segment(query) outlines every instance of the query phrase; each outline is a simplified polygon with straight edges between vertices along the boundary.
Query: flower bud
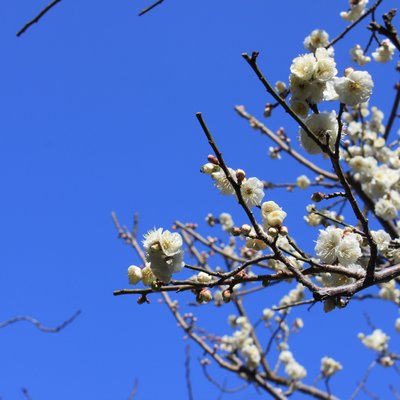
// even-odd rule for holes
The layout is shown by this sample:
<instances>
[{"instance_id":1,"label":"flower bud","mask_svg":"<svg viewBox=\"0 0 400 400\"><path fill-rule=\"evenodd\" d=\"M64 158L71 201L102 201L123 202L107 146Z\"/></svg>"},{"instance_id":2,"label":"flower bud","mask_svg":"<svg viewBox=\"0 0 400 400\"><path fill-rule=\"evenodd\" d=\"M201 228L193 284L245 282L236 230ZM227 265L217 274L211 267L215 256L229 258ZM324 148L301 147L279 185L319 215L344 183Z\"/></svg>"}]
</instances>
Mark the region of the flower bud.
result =
<instances>
[{"instance_id":1,"label":"flower bud","mask_svg":"<svg viewBox=\"0 0 400 400\"><path fill-rule=\"evenodd\" d=\"M245 171L241 169L237 169L236 172L236 177L239 183L243 181L245 179L246 175Z\"/></svg>"},{"instance_id":2,"label":"flower bud","mask_svg":"<svg viewBox=\"0 0 400 400\"><path fill-rule=\"evenodd\" d=\"M196 297L196 301L199 303L207 303L211 301L212 299L212 294L210 290L205 288L203 288L197 295Z\"/></svg>"},{"instance_id":3,"label":"flower bud","mask_svg":"<svg viewBox=\"0 0 400 400\"><path fill-rule=\"evenodd\" d=\"M244 235L248 235L251 231L251 229L250 225L246 224L243 224L240 229L241 229L241 233Z\"/></svg>"},{"instance_id":4,"label":"flower bud","mask_svg":"<svg viewBox=\"0 0 400 400\"><path fill-rule=\"evenodd\" d=\"M267 215L267 222L269 226L276 227L280 226L284 223L283 222L287 215L287 213L281 210L275 210L277 211L273 211Z\"/></svg>"},{"instance_id":5,"label":"flower bud","mask_svg":"<svg viewBox=\"0 0 400 400\"><path fill-rule=\"evenodd\" d=\"M384 367L389 367L394 365L394 360L389 356L382 356L384 357L380 357L378 361L380 365L382 365Z\"/></svg>"},{"instance_id":6,"label":"flower bud","mask_svg":"<svg viewBox=\"0 0 400 400\"><path fill-rule=\"evenodd\" d=\"M354 69L350 67L348 68L346 68L344 72L344 76L347 77L353 72L354 72Z\"/></svg>"},{"instance_id":7,"label":"flower bud","mask_svg":"<svg viewBox=\"0 0 400 400\"><path fill-rule=\"evenodd\" d=\"M287 236L288 234L288 228L285 226L281 226L279 232L282 236Z\"/></svg>"},{"instance_id":8,"label":"flower bud","mask_svg":"<svg viewBox=\"0 0 400 400\"><path fill-rule=\"evenodd\" d=\"M225 289L222 293L222 298L225 303L227 303L231 301L231 297L232 293L230 289Z\"/></svg>"},{"instance_id":9,"label":"flower bud","mask_svg":"<svg viewBox=\"0 0 400 400\"><path fill-rule=\"evenodd\" d=\"M318 203L319 202L325 199L325 194L324 194L321 192L316 192L312 194L311 199L316 202Z\"/></svg>"},{"instance_id":10,"label":"flower bud","mask_svg":"<svg viewBox=\"0 0 400 400\"><path fill-rule=\"evenodd\" d=\"M128 274L129 284L136 285L142 278L142 269L134 265L132 265L128 267Z\"/></svg>"},{"instance_id":11,"label":"flower bud","mask_svg":"<svg viewBox=\"0 0 400 400\"><path fill-rule=\"evenodd\" d=\"M214 155L210 154L207 158L209 162L218 166L219 164L218 158Z\"/></svg>"},{"instance_id":12,"label":"flower bud","mask_svg":"<svg viewBox=\"0 0 400 400\"><path fill-rule=\"evenodd\" d=\"M241 229L239 227L235 227L231 229L231 234L234 236L239 236L241 233Z\"/></svg>"},{"instance_id":13,"label":"flower bud","mask_svg":"<svg viewBox=\"0 0 400 400\"><path fill-rule=\"evenodd\" d=\"M200 171L206 174L210 175L215 172L218 172L220 168L219 166L213 163L206 163L201 167Z\"/></svg>"}]
</instances>

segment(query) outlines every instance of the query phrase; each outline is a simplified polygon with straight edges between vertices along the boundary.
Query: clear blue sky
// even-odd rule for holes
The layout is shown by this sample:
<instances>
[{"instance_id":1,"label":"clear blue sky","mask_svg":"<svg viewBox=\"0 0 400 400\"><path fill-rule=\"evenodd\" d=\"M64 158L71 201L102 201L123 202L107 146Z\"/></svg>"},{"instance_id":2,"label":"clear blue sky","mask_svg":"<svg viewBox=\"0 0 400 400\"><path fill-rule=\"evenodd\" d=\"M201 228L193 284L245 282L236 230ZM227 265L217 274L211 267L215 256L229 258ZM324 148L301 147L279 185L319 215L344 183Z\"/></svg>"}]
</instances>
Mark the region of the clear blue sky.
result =
<instances>
[{"instance_id":1,"label":"clear blue sky","mask_svg":"<svg viewBox=\"0 0 400 400\"><path fill-rule=\"evenodd\" d=\"M16 315L31 315L52 327L81 308L83 312L77 321L57 335L44 334L24 322L0 331L0 397L5 400L22 399L20 387L28 387L33 399L127 399L135 378L139 379L138 398L148 400L163 398L186 399L183 335L164 306L157 303L155 295L151 305L138 306L134 297L112 297L113 290L127 287L126 267L138 261L133 251L118 240L109 214L115 209L122 223L131 224L133 212L140 212L140 234L155 226L170 227L175 219L203 222L207 213L231 212L239 224L246 221L232 199L220 196L199 169L210 151L193 113L201 110L229 162L262 179L290 182L305 171L287 159L277 163L267 158L268 144L235 115L233 105L241 104L260 117L268 97L240 55L244 51L260 50L260 64L272 82L287 79L292 58L303 52L302 39L315 28L325 28L333 37L347 26L338 14L347 7L348 1L301 1L281 2L222 0L166 1L143 18L136 15L150 1L63 1L18 40L14 33L49 2L7 1L0 5L0 45L1 59L0 92L0 166L2 182L0 276L0 321ZM355 335L369 330L362 313L367 311L375 324L384 327L392 338L393 350L399 350L399 335L394 332L393 323L398 314L393 305L368 303L353 304L345 310L325 315L318 304L309 312L301 312L306 328L290 342L300 361L311 368L306 382L312 382L324 354L340 359L345 369L332 380L332 387L341 397L350 394L374 355L364 350ZM289 213L288 225L301 244L311 249L317 233L300 221L310 193L298 196L279 191L267 193L268 198L278 201ZM371 65L377 88L372 100L388 114L395 75L392 66ZM225 317L234 311L229 306L216 310L208 306L196 308L200 326L212 327L214 333L230 332ZM192 371L196 400L218 398L218 391L204 379L196 363L201 352L192 344ZM366 44L365 24L336 49L340 72L351 64L346 49L357 43ZM384 382L380 366L371 377L371 389L388 397L387 383L395 383L399 376L386 370ZM255 316L263 307L277 302L283 292L270 291L257 298L257 307L249 304ZM279 111L268 123L272 130L284 125L293 133L296 127ZM236 399L259 398L253 389L232 396ZM238 384L230 375L215 373L219 380ZM386 0L382 9L387 10L398 2Z\"/></svg>"}]
</instances>

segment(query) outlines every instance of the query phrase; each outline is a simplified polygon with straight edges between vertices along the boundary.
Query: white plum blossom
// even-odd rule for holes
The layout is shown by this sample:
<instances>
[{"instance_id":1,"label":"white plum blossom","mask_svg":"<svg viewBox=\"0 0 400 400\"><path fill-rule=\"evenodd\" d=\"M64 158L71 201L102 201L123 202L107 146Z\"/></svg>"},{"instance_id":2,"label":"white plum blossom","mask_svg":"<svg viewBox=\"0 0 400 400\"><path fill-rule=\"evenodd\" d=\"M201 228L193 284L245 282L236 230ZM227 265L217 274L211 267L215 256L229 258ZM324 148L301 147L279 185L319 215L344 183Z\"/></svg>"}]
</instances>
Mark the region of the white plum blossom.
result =
<instances>
[{"instance_id":1,"label":"white plum blossom","mask_svg":"<svg viewBox=\"0 0 400 400\"><path fill-rule=\"evenodd\" d=\"M305 38L303 44L305 48L311 52L315 52L317 48L326 47L329 43L329 36L327 32L323 30L319 29L315 29Z\"/></svg>"},{"instance_id":2,"label":"white plum blossom","mask_svg":"<svg viewBox=\"0 0 400 400\"><path fill-rule=\"evenodd\" d=\"M366 71L356 71L352 70L344 77L334 79L334 87L339 97L339 101L344 104L350 106L354 106L364 102L368 101L371 95L374 84L371 75Z\"/></svg>"},{"instance_id":3,"label":"white plum blossom","mask_svg":"<svg viewBox=\"0 0 400 400\"><path fill-rule=\"evenodd\" d=\"M305 189L309 187L311 183L310 179L305 175L302 175L298 177L296 181L297 186L301 189Z\"/></svg>"},{"instance_id":4,"label":"white plum blossom","mask_svg":"<svg viewBox=\"0 0 400 400\"><path fill-rule=\"evenodd\" d=\"M380 198L375 205L375 208L374 208L376 215L383 219L387 221L391 221L397 217L397 210L392 201L389 200L384 198Z\"/></svg>"},{"instance_id":5,"label":"white plum blossom","mask_svg":"<svg viewBox=\"0 0 400 400\"><path fill-rule=\"evenodd\" d=\"M314 134L315 138L323 144L329 144L332 151L334 148L338 132L338 124L335 111L332 112L322 112L318 114L312 114L305 120L305 124L312 133ZM300 127L299 134L300 142L304 149L310 154L318 154L322 152L321 147Z\"/></svg>"},{"instance_id":6,"label":"white plum blossom","mask_svg":"<svg viewBox=\"0 0 400 400\"><path fill-rule=\"evenodd\" d=\"M337 261L344 266L349 266L355 263L362 255L360 244L360 239L359 235L349 232L345 232L341 229L333 226L328 226L325 230L321 230L316 244L315 249L317 255L323 263L332 264Z\"/></svg>"},{"instance_id":7,"label":"white plum blossom","mask_svg":"<svg viewBox=\"0 0 400 400\"><path fill-rule=\"evenodd\" d=\"M316 69L317 61L314 54L308 53L309 54L302 55L294 59L290 68L291 73L295 75L296 77L301 79L305 81L310 81L313 76L314 72Z\"/></svg>"},{"instance_id":8,"label":"white plum blossom","mask_svg":"<svg viewBox=\"0 0 400 400\"><path fill-rule=\"evenodd\" d=\"M390 339L390 337L385 334L381 329L375 329L370 335L366 336L362 333L358 333L358 337L365 346L370 349L374 350L378 352L382 352L386 350L388 346L388 343Z\"/></svg>"},{"instance_id":9,"label":"white plum blossom","mask_svg":"<svg viewBox=\"0 0 400 400\"><path fill-rule=\"evenodd\" d=\"M283 363L285 366L285 372L291 379L295 380L299 380L304 378L307 376L307 372L305 368L296 361L292 353L288 350L285 350L280 353L279 357L279 361Z\"/></svg>"},{"instance_id":10,"label":"white plum blossom","mask_svg":"<svg viewBox=\"0 0 400 400\"><path fill-rule=\"evenodd\" d=\"M227 213L221 213L218 219L221 225L223 230L227 232L231 230L232 227L233 229L234 223L231 214Z\"/></svg>"},{"instance_id":11,"label":"white plum blossom","mask_svg":"<svg viewBox=\"0 0 400 400\"><path fill-rule=\"evenodd\" d=\"M148 232L144 237L143 246L145 250L146 260L149 262L151 270L157 279L165 283L169 282L173 273L181 270L183 266L183 259L182 238L179 233L171 233L170 231L160 228Z\"/></svg>"},{"instance_id":12,"label":"white plum blossom","mask_svg":"<svg viewBox=\"0 0 400 400\"><path fill-rule=\"evenodd\" d=\"M400 290L396 288L396 280L392 280L388 282L385 282L379 285L380 287L379 295L382 299L393 302L400 305Z\"/></svg>"},{"instance_id":13,"label":"white plum blossom","mask_svg":"<svg viewBox=\"0 0 400 400\"><path fill-rule=\"evenodd\" d=\"M364 13L369 0L349 0L350 9L348 11L344 11L340 13L340 16L344 19L350 22L352 22L356 20L361 17Z\"/></svg>"},{"instance_id":14,"label":"white plum blossom","mask_svg":"<svg viewBox=\"0 0 400 400\"><path fill-rule=\"evenodd\" d=\"M329 377L339 371L343 368L341 364L337 361L330 357L323 357L321 360L321 372L324 377Z\"/></svg>"},{"instance_id":15,"label":"white plum blossom","mask_svg":"<svg viewBox=\"0 0 400 400\"><path fill-rule=\"evenodd\" d=\"M282 210L275 210L268 214L266 220L268 226L273 227L278 227L282 225L285 218L286 218L287 214L287 213Z\"/></svg>"},{"instance_id":16,"label":"white plum blossom","mask_svg":"<svg viewBox=\"0 0 400 400\"><path fill-rule=\"evenodd\" d=\"M370 62L371 60L371 58L370 57L365 55L363 50L360 45L356 44L350 51L350 54L354 62L361 66L362 66Z\"/></svg>"},{"instance_id":17,"label":"white plum blossom","mask_svg":"<svg viewBox=\"0 0 400 400\"><path fill-rule=\"evenodd\" d=\"M389 234L383 230L380 230L376 231L371 231L371 234L375 243L376 243L379 251L384 252L387 250L390 244L391 238Z\"/></svg>"},{"instance_id":18,"label":"white plum blossom","mask_svg":"<svg viewBox=\"0 0 400 400\"><path fill-rule=\"evenodd\" d=\"M152 271L149 263L146 263L145 269L144 267L142 270L142 280L144 285L147 286L151 286L153 282L157 279L153 272Z\"/></svg>"},{"instance_id":19,"label":"white plum blossom","mask_svg":"<svg viewBox=\"0 0 400 400\"><path fill-rule=\"evenodd\" d=\"M201 283L205 283L206 284L211 282L213 277L205 272L201 271L201 273L200 271L196 277L197 282Z\"/></svg>"},{"instance_id":20,"label":"white plum blossom","mask_svg":"<svg viewBox=\"0 0 400 400\"><path fill-rule=\"evenodd\" d=\"M396 331L400 333L400 318L397 318L395 322L395 327Z\"/></svg>"},{"instance_id":21,"label":"white plum blossom","mask_svg":"<svg viewBox=\"0 0 400 400\"><path fill-rule=\"evenodd\" d=\"M222 194L227 195L231 195L235 194L235 191L232 185L222 169L220 169L220 170L211 174L212 179L215 181L215 186L220 190ZM236 174L236 173L232 168L228 168L230 175L235 182L237 181Z\"/></svg>"},{"instance_id":22,"label":"white plum blossom","mask_svg":"<svg viewBox=\"0 0 400 400\"><path fill-rule=\"evenodd\" d=\"M309 110L309 106L307 102L304 100L299 98L293 97L291 97L290 102L290 106L293 111L299 116L302 118L306 118L308 114Z\"/></svg>"},{"instance_id":23,"label":"white plum blossom","mask_svg":"<svg viewBox=\"0 0 400 400\"><path fill-rule=\"evenodd\" d=\"M253 177L246 180L242 183L240 188L243 200L248 207L252 207L256 206L260 204L265 194L264 191L264 186L262 181L255 177Z\"/></svg>"},{"instance_id":24,"label":"white plum blossom","mask_svg":"<svg viewBox=\"0 0 400 400\"><path fill-rule=\"evenodd\" d=\"M383 39L385 40L382 40L381 44L376 50L376 51L372 53L372 58L373 56L374 60L381 63L385 63L391 60L392 60L394 53L396 49L395 45L388 39Z\"/></svg>"},{"instance_id":25,"label":"white plum blossom","mask_svg":"<svg viewBox=\"0 0 400 400\"><path fill-rule=\"evenodd\" d=\"M128 267L128 275L129 283L133 285L136 285L142 278L142 269L134 265L132 265Z\"/></svg>"}]
</instances>

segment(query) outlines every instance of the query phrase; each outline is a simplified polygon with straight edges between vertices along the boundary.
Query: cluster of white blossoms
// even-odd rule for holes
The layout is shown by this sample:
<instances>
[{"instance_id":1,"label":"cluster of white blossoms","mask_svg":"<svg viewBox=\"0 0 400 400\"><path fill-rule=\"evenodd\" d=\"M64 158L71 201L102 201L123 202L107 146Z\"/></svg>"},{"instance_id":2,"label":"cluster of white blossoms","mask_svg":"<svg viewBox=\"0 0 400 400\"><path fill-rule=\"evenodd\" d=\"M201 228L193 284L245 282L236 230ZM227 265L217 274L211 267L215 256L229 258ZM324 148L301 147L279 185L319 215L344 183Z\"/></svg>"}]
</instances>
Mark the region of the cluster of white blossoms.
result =
<instances>
[{"instance_id":1,"label":"cluster of white blossoms","mask_svg":"<svg viewBox=\"0 0 400 400\"><path fill-rule=\"evenodd\" d=\"M225 335L221 338L221 344L220 346L221 350L231 353L238 351L244 358L248 367L252 369L257 368L261 360L261 355L251 336L252 329L253 329L252 325L248 322L247 318L242 316L238 317L234 316L229 316L229 322L231 326L238 329L231 336Z\"/></svg>"},{"instance_id":2,"label":"cluster of white blossoms","mask_svg":"<svg viewBox=\"0 0 400 400\"><path fill-rule=\"evenodd\" d=\"M387 350L390 337L385 334L381 329L375 329L370 335L366 336L365 334L361 333L358 334L358 337L364 345L365 346L370 349L374 350L378 352L383 352Z\"/></svg>"},{"instance_id":3,"label":"cluster of white blossoms","mask_svg":"<svg viewBox=\"0 0 400 400\"><path fill-rule=\"evenodd\" d=\"M348 11L344 11L340 13L340 16L347 21L352 22L353 22L362 16L365 12L366 7L369 1L370 0L349 0L349 5L350 7Z\"/></svg>"},{"instance_id":4,"label":"cluster of white blossoms","mask_svg":"<svg viewBox=\"0 0 400 400\"><path fill-rule=\"evenodd\" d=\"M325 48L329 43L329 36L327 32L323 30L319 29L316 29L311 32L304 40L303 44L306 49L313 53L319 48ZM332 47L330 47L328 51L333 51Z\"/></svg>"},{"instance_id":5,"label":"cluster of white blossoms","mask_svg":"<svg viewBox=\"0 0 400 400\"><path fill-rule=\"evenodd\" d=\"M370 62L371 60L371 58L370 57L365 55L364 52L364 51L359 44L357 44L350 50L350 54L352 58L353 61L359 65L362 66Z\"/></svg>"},{"instance_id":6,"label":"cluster of white blossoms","mask_svg":"<svg viewBox=\"0 0 400 400\"><path fill-rule=\"evenodd\" d=\"M273 201L266 201L261 206L261 212L263 223L264 228L266 231L271 227L280 227L283 223L287 215L278 204Z\"/></svg>"},{"instance_id":7,"label":"cluster of white blossoms","mask_svg":"<svg viewBox=\"0 0 400 400\"><path fill-rule=\"evenodd\" d=\"M260 204L265 194L264 191L264 183L255 177L247 178L245 176L245 172L239 169L235 171L231 168L227 168L232 179L240 185L240 191L244 202L249 208L254 207ZM234 188L223 170L219 165L212 163L207 163L201 167L201 172L211 176L214 181L215 186L219 189L222 194L227 195L236 195L236 192Z\"/></svg>"},{"instance_id":8,"label":"cluster of white blossoms","mask_svg":"<svg viewBox=\"0 0 400 400\"><path fill-rule=\"evenodd\" d=\"M331 264L339 263L340 265L349 266L357 262L362 255L361 246L362 240L361 236L348 230L335 227L336 226L328 226L325 230L321 230L315 246L315 251L317 255L322 263Z\"/></svg>"},{"instance_id":9,"label":"cluster of white blossoms","mask_svg":"<svg viewBox=\"0 0 400 400\"><path fill-rule=\"evenodd\" d=\"M347 147L347 150L342 152L342 157L348 164L354 172L354 177L361 185L363 190L375 203L375 211L376 215L385 220L390 221L397 218L400 207L400 148L387 147L383 135L385 128L382 123L384 116L382 112L375 107L371 107L371 120L362 122L354 120L350 114L344 115L348 123L346 131L352 144Z\"/></svg>"},{"instance_id":10,"label":"cluster of white blossoms","mask_svg":"<svg viewBox=\"0 0 400 400\"><path fill-rule=\"evenodd\" d=\"M304 118L308 115L309 106L308 103L315 104L323 100L330 99L331 84L337 73L336 64L330 52L323 47L320 47L315 50L315 53L310 53L299 56L294 59L290 68L291 73L289 77L290 89L292 95L291 102L291 108L300 116Z\"/></svg>"},{"instance_id":11,"label":"cluster of white blossoms","mask_svg":"<svg viewBox=\"0 0 400 400\"><path fill-rule=\"evenodd\" d=\"M300 283L298 283L296 287L294 289L290 290L288 294L287 294L280 300L279 305L281 307L286 307L290 305L298 302L304 299L304 293L305 287ZM288 313L288 310L284 311Z\"/></svg>"},{"instance_id":12,"label":"cluster of white blossoms","mask_svg":"<svg viewBox=\"0 0 400 400\"><path fill-rule=\"evenodd\" d=\"M377 48L375 52L372 53L372 57L373 57L375 61L383 63L389 62L393 57L394 53L396 49L395 45L389 40L391 39L385 39L381 41L381 45Z\"/></svg>"},{"instance_id":13,"label":"cluster of white blossoms","mask_svg":"<svg viewBox=\"0 0 400 400\"><path fill-rule=\"evenodd\" d=\"M143 246L145 251L146 259L149 264L149 267L156 278L162 282L169 283L170 280L173 273L178 272L182 269L184 265L183 260L184 252L182 248L183 244L181 235L177 232L173 233L167 230L163 231L163 228L158 228L150 231L144 235Z\"/></svg>"},{"instance_id":14,"label":"cluster of white blossoms","mask_svg":"<svg viewBox=\"0 0 400 400\"><path fill-rule=\"evenodd\" d=\"M332 358L328 357L323 357L321 360L321 372L322 376L326 378L331 376L337 372L343 369L342 365L337 361Z\"/></svg>"},{"instance_id":15,"label":"cluster of white blossoms","mask_svg":"<svg viewBox=\"0 0 400 400\"><path fill-rule=\"evenodd\" d=\"M380 298L384 299L385 300L394 302L396 304L400 305L400 291L396 286L396 280L392 280L388 282L385 282L379 285L380 289L379 294Z\"/></svg>"},{"instance_id":16,"label":"cluster of white blossoms","mask_svg":"<svg viewBox=\"0 0 400 400\"><path fill-rule=\"evenodd\" d=\"M292 353L288 350L282 350L279 356L279 361L285 365L285 372L291 379L295 380L299 380L304 378L307 376L307 372L305 368L300 364L296 361Z\"/></svg>"}]
</instances>

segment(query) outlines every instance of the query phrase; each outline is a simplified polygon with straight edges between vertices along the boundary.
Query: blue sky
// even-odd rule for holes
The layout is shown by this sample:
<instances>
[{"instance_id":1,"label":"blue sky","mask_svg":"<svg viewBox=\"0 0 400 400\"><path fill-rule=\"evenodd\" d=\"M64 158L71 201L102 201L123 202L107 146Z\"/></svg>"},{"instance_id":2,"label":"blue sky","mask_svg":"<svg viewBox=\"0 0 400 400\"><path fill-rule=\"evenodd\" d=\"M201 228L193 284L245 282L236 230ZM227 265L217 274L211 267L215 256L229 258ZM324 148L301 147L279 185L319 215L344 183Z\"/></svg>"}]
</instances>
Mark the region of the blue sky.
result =
<instances>
[{"instance_id":1,"label":"blue sky","mask_svg":"<svg viewBox=\"0 0 400 400\"><path fill-rule=\"evenodd\" d=\"M163 397L186 399L183 335L163 305L158 304L155 296L151 305L138 306L133 297L112 297L113 290L127 286L126 267L138 261L133 251L118 240L109 214L115 209L122 223L130 225L134 211L140 214L140 234L155 226L170 227L174 220L198 221L206 233L204 218L208 213L231 212L239 224L246 221L232 199L220 196L207 178L198 172L210 150L193 114L202 111L228 162L247 171L250 176L279 181L292 181L304 171L287 158L277 163L267 158L269 143L249 128L232 110L235 105L244 104L249 111L260 117L268 97L240 55L244 51L260 50L260 65L271 81L287 79L292 58L303 52L302 39L315 28L324 28L334 37L347 26L337 13L347 8L347 1L324 1L278 2L225 0L167 1L142 18L136 14L149 3L142 0L62 2L20 38L14 37L18 29L48 3L23 1L2 3L0 7L0 49L2 56L0 87L0 166L3 191L1 213L0 321L16 315L32 315L48 326L56 325L80 308L83 312L77 321L59 334L44 334L24 322L1 330L0 397L5 400L22 398L20 387L28 387L33 399L126 399L136 377L139 381L138 398L151 400ZM363 350L355 335L369 330L362 313L367 312L376 325L384 327L392 338L394 349L400 346L392 325L398 314L393 305L368 303L353 304L346 309L325 316L318 304L310 312L302 311L306 328L291 342L300 362L311 365L309 383L316 374L321 356L329 355L339 359L346 369L331 383L341 396L351 393L374 354ZM317 233L300 221L309 196L276 191L267 193L268 198L278 201L287 210L290 230L304 247L311 249ZM376 86L372 101L388 115L395 76L393 62L390 66L370 65ZM198 306L199 324L219 333L229 332L225 317L234 311L227 306L216 310ZM196 363L200 353L192 344L192 372L196 399L218 397L218 390L205 381ZM335 48L340 71L350 65L347 49L358 42L366 43L365 24ZM253 315L279 299L283 291L271 291L248 302ZM386 374L388 383L395 383L398 376L380 368L371 377L371 388L387 395L387 385L377 385ZM278 111L268 123L272 130L284 125L292 134L297 127ZM235 378L215 372L218 378L235 385ZM246 399L256 391L235 394L234 399ZM396 0L386 0L383 7L385 11L396 4Z\"/></svg>"}]
</instances>

